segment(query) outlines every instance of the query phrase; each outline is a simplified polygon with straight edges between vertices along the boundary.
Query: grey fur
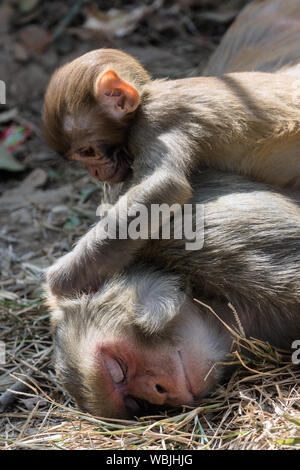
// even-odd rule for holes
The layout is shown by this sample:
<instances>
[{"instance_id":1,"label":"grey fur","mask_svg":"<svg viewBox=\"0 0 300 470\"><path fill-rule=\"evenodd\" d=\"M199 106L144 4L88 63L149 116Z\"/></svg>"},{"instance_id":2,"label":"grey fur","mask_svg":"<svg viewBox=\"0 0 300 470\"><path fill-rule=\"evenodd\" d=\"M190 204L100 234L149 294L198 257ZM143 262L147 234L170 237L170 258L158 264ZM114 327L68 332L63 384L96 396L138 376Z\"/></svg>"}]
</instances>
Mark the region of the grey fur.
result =
<instances>
[{"instance_id":1,"label":"grey fur","mask_svg":"<svg viewBox=\"0 0 300 470\"><path fill-rule=\"evenodd\" d=\"M115 416L113 403L101 388L102 382L89 358L88 347L95 341L100 341L107 333L122 337L127 330L134 332L142 350L147 344L154 348L167 339L172 340L174 322L185 329L184 318L189 309L196 309L202 320L202 325L198 331L205 352L200 360L207 364L213 364L226 358L232 339L229 333L215 317L203 307L192 303L192 295L213 306L219 317L232 327L237 327L233 311L226 306L230 301L237 311L240 322L247 335L270 341L273 345L289 349L293 340L300 338L300 211L298 203L293 199L263 184L252 182L243 177L208 171L195 175L193 203L205 203L205 242L202 250L194 252L184 250L184 241L174 240L160 240L148 242L131 265L124 272L109 279L94 294L68 299L60 299L53 311L53 325L57 372L63 383L82 408L98 415ZM214 374L206 392L221 378L226 369L219 366L214 369Z\"/></svg>"}]
</instances>

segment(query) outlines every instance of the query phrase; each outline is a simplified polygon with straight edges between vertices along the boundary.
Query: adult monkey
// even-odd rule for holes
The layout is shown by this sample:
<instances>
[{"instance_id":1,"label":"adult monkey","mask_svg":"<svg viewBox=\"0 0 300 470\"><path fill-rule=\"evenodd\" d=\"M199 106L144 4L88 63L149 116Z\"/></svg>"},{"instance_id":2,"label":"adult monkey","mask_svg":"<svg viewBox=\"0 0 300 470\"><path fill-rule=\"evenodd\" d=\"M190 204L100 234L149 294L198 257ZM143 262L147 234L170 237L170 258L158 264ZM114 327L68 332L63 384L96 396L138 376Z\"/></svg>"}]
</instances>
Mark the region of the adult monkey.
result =
<instances>
[{"instance_id":1,"label":"adult monkey","mask_svg":"<svg viewBox=\"0 0 300 470\"><path fill-rule=\"evenodd\" d=\"M194 202L205 203L205 246L197 254L185 251L179 242L148 242L148 252L142 252L139 259L174 270L178 275L157 271L142 264L138 267L132 267L121 276L107 282L96 294L68 300L49 297L53 310L53 324L57 370L64 384L82 408L99 415L120 417L144 412L147 403L163 406L190 403L209 391L222 375L222 369L212 366L226 355L232 339L225 328L204 310L194 304L182 291L184 275L192 273L195 294L215 297L217 313L230 324L234 323L231 312L225 305L230 300L236 308L246 334L262 338L282 347L289 347L293 339L298 339L300 334L299 275L299 207L295 200L291 200L258 183L252 183L241 177L203 172L194 183ZM226 37L227 60L233 60L230 54L236 55L235 44L260 50L277 38L282 25L281 10L288 11L287 6L298 2L256 2L243 13L243 20L230 36L230 31ZM291 42L287 42L286 56L271 59L288 63L292 62ZM265 8L277 11L280 22L273 16L268 24L268 16L260 15ZM257 15L256 34L253 38L249 32L252 25L252 17ZM248 44L236 35L236 29L247 32ZM248 60L249 69L255 68L255 64Z\"/></svg>"},{"instance_id":2,"label":"adult monkey","mask_svg":"<svg viewBox=\"0 0 300 470\"><path fill-rule=\"evenodd\" d=\"M62 383L83 409L100 416L123 417L149 413L152 405L164 406L194 404L221 379L227 368L215 364L225 360L233 339L227 329L208 311L192 300L189 291L184 291L190 277L192 284L192 293L213 307L222 320L232 327L237 327L235 316L226 303L231 302L237 311L245 335L267 340L275 346L290 349L293 341L300 338L300 209L296 202L262 184L250 182L243 177L209 171L196 176L193 203L202 202L205 206L205 241L203 249L198 251L186 251L184 240L153 240L137 255L135 263L124 272L99 285L98 292L81 296L52 298L50 292L48 297L52 312L52 323L56 357L56 369Z\"/></svg>"},{"instance_id":3,"label":"adult monkey","mask_svg":"<svg viewBox=\"0 0 300 470\"><path fill-rule=\"evenodd\" d=\"M50 145L64 153L70 159L82 161L92 173L100 178L114 182L124 178L128 158L132 157L132 178L126 181L125 191L108 214L113 222L116 212L120 214L119 227L126 230L132 219L129 214L141 203L149 210L153 204L185 204L192 194L191 179L194 172L202 165L247 175L265 182L291 188L300 188L300 119L299 80L297 76L289 76L283 65L291 62L291 43L282 37L284 47L276 57L282 61L277 66L278 73L266 73L256 72L231 74L218 77L200 77L172 81L164 80L152 80L135 59L119 51L104 49L92 51L59 69L51 79L45 98L45 129ZM54 294L60 295L70 293L75 290L84 291L97 288L94 284L96 270L103 279L122 269L131 262L135 254L146 242L141 239L114 237L105 238L106 234L102 224L97 224L78 243L74 250L61 258L48 270L48 282ZM256 2L242 16L241 23L248 22L256 7L265 18L265 9L272 16L273 10L278 11L277 29L282 29L281 12L287 13L288 20L283 25L285 35L295 17L300 19L300 3L294 0ZM263 49L274 37L277 27L269 29L269 17L265 22L260 22L263 32L255 46ZM239 29L234 36L234 43L240 42ZM294 41L299 37L299 23L295 30ZM229 60L234 47L226 51ZM266 46L265 62L270 60ZM248 67L252 70L256 64L252 67L250 54Z\"/></svg>"}]
</instances>

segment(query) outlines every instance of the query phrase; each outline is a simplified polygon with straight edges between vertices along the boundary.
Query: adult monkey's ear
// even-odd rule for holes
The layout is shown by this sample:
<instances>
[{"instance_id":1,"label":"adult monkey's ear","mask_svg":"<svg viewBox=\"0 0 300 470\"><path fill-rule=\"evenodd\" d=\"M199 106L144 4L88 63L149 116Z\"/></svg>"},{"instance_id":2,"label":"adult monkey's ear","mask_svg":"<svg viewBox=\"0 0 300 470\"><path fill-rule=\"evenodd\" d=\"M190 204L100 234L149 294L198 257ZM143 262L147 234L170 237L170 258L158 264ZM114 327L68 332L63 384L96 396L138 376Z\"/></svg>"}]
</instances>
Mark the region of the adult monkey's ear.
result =
<instances>
[{"instance_id":1,"label":"adult monkey's ear","mask_svg":"<svg viewBox=\"0 0 300 470\"><path fill-rule=\"evenodd\" d=\"M121 119L128 114L134 112L138 106L140 101L139 94L135 87L126 81L119 77L117 73L113 70L108 70L97 77L95 84L95 94L104 110L112 117L117 119Z\"/></svg>"},{"instance_id":2,"label":"adult monkey's ear","mask_svg":"<svg viewBox=\"0 0 300 470\"><path fill-rule=\"evenodd\" d=\"M180 289L180 281L178 277L174 275L146 271L139 273L137 277L133 277L131 280L135 294L133 304L133 308L128 312L130 317L130 324L136 324L144 333L152 335L161 332L169 322L175 318L181 311L186 299L185 293Z\"/></svg>"}]
</instances>

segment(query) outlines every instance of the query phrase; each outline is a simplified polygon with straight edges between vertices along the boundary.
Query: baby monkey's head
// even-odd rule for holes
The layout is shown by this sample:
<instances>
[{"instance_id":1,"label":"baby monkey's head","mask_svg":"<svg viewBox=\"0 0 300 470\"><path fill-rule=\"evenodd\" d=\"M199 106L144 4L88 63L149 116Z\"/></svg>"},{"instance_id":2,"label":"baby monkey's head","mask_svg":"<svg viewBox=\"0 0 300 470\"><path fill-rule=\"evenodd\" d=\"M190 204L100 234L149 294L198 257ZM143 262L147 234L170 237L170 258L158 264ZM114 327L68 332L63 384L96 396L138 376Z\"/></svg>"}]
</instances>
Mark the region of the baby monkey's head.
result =
<instances>
[{"instance_id":1,"label":"baby monkey's head","mask_svg":"<svg viewBox=\"0 0 300 470\"><path fill-rule=\"evenodd\" d=\"M44 124L44 133L46 140L51 147L66 158L84 163L91 175L102 181L119 182L125 179L130 168L131 160L126 147L126 132L140 102L140 97L143 87L150 79L148 74L134 58L120 51L112 49L98 49L90 52L59 68L52 76L45 96L43 120Z\"/></svg>"}]
</instances>

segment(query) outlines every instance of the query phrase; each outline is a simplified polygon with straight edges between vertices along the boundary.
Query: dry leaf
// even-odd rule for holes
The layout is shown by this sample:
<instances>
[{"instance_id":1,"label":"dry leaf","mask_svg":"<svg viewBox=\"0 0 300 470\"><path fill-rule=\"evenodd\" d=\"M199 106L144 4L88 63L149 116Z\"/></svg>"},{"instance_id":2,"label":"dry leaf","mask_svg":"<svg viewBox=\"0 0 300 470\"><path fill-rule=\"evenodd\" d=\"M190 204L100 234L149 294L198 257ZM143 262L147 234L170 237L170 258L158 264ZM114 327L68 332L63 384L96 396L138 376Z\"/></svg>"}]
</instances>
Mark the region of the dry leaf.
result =
<instances>
[{"instance_id":1,"label":"dry leaf","mask_svg":"<svg viewBox=\"0 0 300 470\"><path fill-rule=\"evenodd\" d=\"M31 188L36 188L44 186L47 181L48 176L46 172L44 170L37 168L32 171L24 180L21 185L22 187Z\"/></svg>"},{"instance_id":2,"label":"dry leaf","mask_svg":"<svg viewBox=\"0 0 300 470\"><path fill-rule=\"evenodd\" d=\"M29 57L29 53L27 49L21 44L19 43L15 43L12 47L12 53L15 60L20 62L24 62L28 61Z\"/></svg>"},{"instance_id":3,"label":"dry leaf","mask_svg":"<svg viewBox=\"0 0 300 470\"><path fill-rule=\"evenodd\" d=\"M0 290L0 297L1 299L14 301L19 299L18 295L12 292L4 290Z\"/></svg>"},{"instance_id":4,"label":"dry leaf","mask_svg":"<svg viewBox=\"0 0 300 470\"><path fill-rule=\"evenodd\" d=\"M211 12L204 12L199 14L199 17L204 20L212 21L218 23L227 23L235 18L238 12L237 10L219 10L221 11Z\"/></svg>"},{"instance_id":5,"label":"dry leaf","mask_svg":"<svg viewBox=\"0 0 300 470\"><path fill-rule=\"evenodd\" d=\"M20 171L24 170L25 167L17 160L11 152L7 150L4 146L0 145L0 169L3 169L9 171Z\"/></svg>"},{"instance_id":6,"label":"dry leaf","mask_svg":"<svg viewBox=\"0 0 300 470\"><path fill-rule=\"evenodd\" d=\"M47 47L50 43L51 37L48 31L46 31L40 27L33 25L26 27L22 29L19 35L20 39L27 48L35 51L36 52L40 53L44 52Z\"/></svg>"},{"instance_id":7,"label":"dry leaf","mask_svg":"<svg viewBox=\"0 0 300 470\"><path fill-rule=\"evenodd\" d=\"M3 112L4 113L0 113L0 124L6 123L13 120L17 115L18 113L18 109L16 108L12 108L8 110Z\"/></svg>"},{"instance_id":8,"label":"dry leaf","mask_svg":"<svg viewBox=\"0 0 300 470\"><path fill-rule=\"evenodd\" d=\"M187 6L191 7L196 6L209 6L216 5L220 3L219 0L178 0L178 3L185 7Z\"/></svg>"},{"instance_id":9,"label":"dry leaf","mask_svg":"<svg viewBox=\"0 0 300 470\"><path fill-rule=\"evenodd\" d=\"M4 4L0 6L0 30L4 31L8 30L9 24L14 12L14 10L11 5L5 4Z\"/></svg>"},{"instance_id":10,"label":"dry leaf","mask_svg":"<svg viewBox=\"0 0 300 470\"><path fill-rule=\"evenodd\" d=\"M40 0L18 0L17 3L17 5L19 9L22 13L28 13L34 9L38 4Z\"/></svg>"},{"instance_id":11,"label":"dry leaf","mask_svg":"<svg viewBox=\"0 0 300 470\"><path fill-rule=\"evenodd\" d=\"M108 36L121 37L131 34L140 22L153 13L155 7L147 6L143 6L134 9L129 12L125 12L117 9L111 9L105 13L94 8L86 8L87 18L82 28L94 31L96 30Z\"/></svg>"}]
</instances>

